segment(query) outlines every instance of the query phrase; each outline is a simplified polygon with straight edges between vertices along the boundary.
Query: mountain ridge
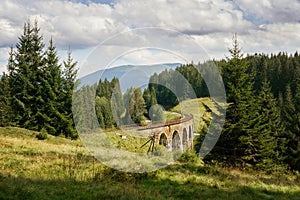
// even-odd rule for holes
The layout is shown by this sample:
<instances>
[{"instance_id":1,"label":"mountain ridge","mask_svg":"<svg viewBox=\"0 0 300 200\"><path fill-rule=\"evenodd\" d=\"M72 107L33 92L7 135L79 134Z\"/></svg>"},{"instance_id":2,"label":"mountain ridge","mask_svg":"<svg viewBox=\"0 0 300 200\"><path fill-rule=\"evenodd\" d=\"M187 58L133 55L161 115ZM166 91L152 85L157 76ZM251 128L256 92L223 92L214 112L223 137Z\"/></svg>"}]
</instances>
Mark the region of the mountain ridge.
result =
<instances>
[{"instance_id":1,"label":"mountain ridge","mask_svg":"<svg viewBox=\"0 0 300 200\"><path fill-rule=\"evenodd\" d=\"M145 65L122 65L107 69L101 69L95 72L89 74L79 79L80 83L79 88L80 88L85 85L92 85L99 82L100 79L104 80L105 79L109 80L109 81L115 77L119 79L122 92L123 90L124 92L127 88L134 87L142 87L146 84L148 84L149 78L155 73L159 73L167 69L174 69L179 66L183 64L181 63L161 63L163 64Z\"/></svg>"}]
</instances>

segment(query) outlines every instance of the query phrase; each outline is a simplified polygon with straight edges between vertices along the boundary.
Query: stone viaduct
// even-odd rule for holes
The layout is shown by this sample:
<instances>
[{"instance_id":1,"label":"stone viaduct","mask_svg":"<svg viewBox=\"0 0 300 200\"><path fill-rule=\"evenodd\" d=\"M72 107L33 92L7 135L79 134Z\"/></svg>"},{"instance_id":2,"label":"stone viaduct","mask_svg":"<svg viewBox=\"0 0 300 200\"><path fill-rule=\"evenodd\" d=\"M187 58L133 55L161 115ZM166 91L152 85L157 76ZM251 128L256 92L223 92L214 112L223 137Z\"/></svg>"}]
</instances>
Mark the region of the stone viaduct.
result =
<instances>
[{"instance_id":1,"label":"stone viaduct","mask_svg":"<svg viewBox=\"0 0 300 200\"><path fill-rule=\"evenodd\" d=\"M176 150L180 150L184 151L188 149L192 148L194 135L193 128L193 116L191 115L182 115L181 117L170 121L166 123L154 123L148 126L138 128L138 131L153 137L156 144L160 144L166 147L171 151Z\"/></svg>"}]
</instances>

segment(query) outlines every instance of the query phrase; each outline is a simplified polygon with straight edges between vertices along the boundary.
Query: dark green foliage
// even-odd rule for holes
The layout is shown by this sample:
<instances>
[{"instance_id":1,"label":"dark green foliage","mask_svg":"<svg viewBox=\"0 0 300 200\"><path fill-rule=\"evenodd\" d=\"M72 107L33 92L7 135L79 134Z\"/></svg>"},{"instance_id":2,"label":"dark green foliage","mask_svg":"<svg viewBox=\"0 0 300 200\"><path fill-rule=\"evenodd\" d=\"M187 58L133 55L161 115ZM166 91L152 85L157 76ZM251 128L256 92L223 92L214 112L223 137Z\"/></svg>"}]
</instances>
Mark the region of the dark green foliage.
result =
<instances>
[{"instance_id":1,"label":"dark green foliage","mask_svg":"<svg viewBox=\"0 0 300 200\"><path fill-rule=\"evenodd\" d=\"M40 140L44 140L48 138L48 134L45 128L42 128L42 129L36 136L37 139Z\"/></svg>"},{"instance_id":2,"label":"dark green foliage","mask_svg":"<svg viewBox=\"0 0 300 200\"><path fill-rule=\"evenodd\" d=\"M257 100L258 107L258 111L257 116L251 123L249 134L242 137L240 139L242 143L250 144L246 150L243 158L247 163L252 165L257 169L263 170L267 172L273 172L278 166L282 164L282 161L280 153L283 149L280 145L284 146L285 141L282 137L283 132L283 128L280 117L280 113L277 107L276 102L270 90L269 82L263 81L262 85L261 92Z\"/></svg>"},{"instance_id":3,"label":"dark green foliage","mask_svg":"<svg viewBox=\"0 0 300 200\"><path fill-rule=\"evenodd\" d=\"M209 95L206 85L212 84L219 88L216 81L221 77L214 77L212 64L217 64L222 72L223 81L226 89L228 106L226 117L226 122L221 137L211 155L206 158L206 160L217 160L232 165L237 165L247 167L252 167L257 169L273 171L277 168L285 168L285 164L289 165L292 169L300 170L300 161L299 157L300 149L300 65L300 56L297 51L294 55L289 55L281 52L275 55L256 54L252 56L243 56L237 42L236 37L234 37L234 44L232 49L230 49L231 58L224 60L208 62L194 66L191 64L181 66L174 70L164 71L159 74L154 74L150 79L150 83L144 93L144 97L148 111L153 104L151 98L156 97L156 103L160 104L166 109L178 104L178 102L188 97L189 90L186 83L176 84L179 79L178 72L192 85L197 97L205 97ZM204 127L200 136L195 144L197 150L199 150L207 131L207 127L211 123L207 120L207 126ZM219 118L218 114L212 113L212 118ZM209 91L213 92L212 96L217 96L218 91ZM209 127L212 129L219 129L222 127Z\"/></svg>"},{"instance_id":4,"label":"dark green foliage","mask_svg":"<svg viewBox=\"0 0 300 200\"><path fill-rule=\"evenodd\" d=\"M175 74L174 70L170 70L170 71L165 70L158 75L155 73L152 77L151 75L148 87L148 88L154 97L154 93L155 94L157 103L161 105L166 109L169 109L175 106L179 103L178 99L175 93L173 93L177 91L171 89L177 89L174 87L177 80L176 78L175 80ZM153 105L148 102L147 101L147 106ZM151 100L152 102L156 100Z\"/></svg>"},{"instance_id":5,"label":"dark green foliage","mask_svg":"<svg viewBox=\"0 0 300 200\"><path fill-rule=\"evenodd\" d=\"M111 83L113 90L111 97L111 108L114 119L116 121L116 125L119 126L123 124L124 124L124 118L126 114L126 110L124 104L123 95L122 95L119 81L117 78L113 78Z\"/></svg>"},{"instance_id":6,"label":"dark green foliage","mask_svg":"<svg viewBox=\"0 0 300 200\"><path fill-rule=\"evenodd\" d=\"M68 59L64 64L65 69L63 73L59 63L59 59L52 38L50 41L49 47L44 51L43 37L42 37L36 21L32 27L29 20L24 26L24 30L16 46L16 51L11 50L8 62L8 78L10 94L13 94L10 101L11 109L11 124L38 131L44 129L50 134L55 135L63 134L67 137L76 138L77 136L73 124L71 107L72 105L72 96L77 72L76 68L76 63L73 63L69 53Z\"/></svg>"},{"instance_id":7,"label":"dark green foliage","mask_svg":"<svg viewBox=\"0 0 300 200\"><path fill-rule=\"evenodd\" d=\"M162 107L157 104L152 106L151 107L149 111L149 117L152 121L153 122L165 122L166 119L165 118L164 111Z\"/></svg>"},{"instance_id":8,"label":"dark green foliage","mask_svg":"<svg viewBox=\"0 0 300 200\"><path fill-rule=\"evenodd\" d=\"M57 121L62 121L61 112L60 114L61 108L62 99L60 99L63 92L62 90L61 71L60 66L58 63L59 60L56 54L56 51L51 38L49 46L45 54L46 54L44 60L45 64L42 69L41 82L41 87L39 87L38 93L41 97L43 103L40 108L38 115L39 115L39 126L46 129L49 134L54 135L58 135L65 131L59 126L61 125L57 126Z\"/></svg>"},{"instance_id":9,"label":"dark green foliage","mask_svg":"<svg viewBox=\"0 0 300 200\"><path fill-rule=\"evenodd\" d=\"M8 77L4 72L0 80L0 126L7 126L11 124L11 119L12 115L11 110L12 112L11 103L11 96L9 82Z\"/></svg>"},{"instance_id":10,"label":"dark green foliage","mask_svg":"<svg viewBox=\"0 0 300 200\"><path fill-rule=\"evenodd\" d=\"M241 141L243 137L250 135L250 122L256 117L255 114L256 105L254 104L252 88L253 81L247 73L248 67L247 63L242 58L243 56L237 42L237 38L233 37L233 48L229 50L232 58L227 58L227 61L223 69L223 77L225 81L225 86L227 94L227 101L229 105L226 114L226 119L223 130L214 150L212 154L216 159L221 160L229 164L239 164L247 162L244 158L249 147L254 142L253 140L245 141Z\"/></svg>"},{"instance_id":11,"label":"dark green foliage","mask_svg":"<svg viewBox=\"0 0 300 200\"><path fill-rule=\"evenodd\" d=\"M12 103L14 118L19 126L37 130L39 129L38 125L38 121L40 105L43 104L42 99L38 91L41 81L41 70L44 63L42 50L44 46L42 42L42 37L39 36L39 30L36 23L34 27L31 26L30 21L24 25L24 30L23 35L19 36L19 41L16 46L17 50L14 54L14 60L9 62L9 77L11 92L13 95Z\"/></svg>"},{"instance_id":12,"label":"dark green foliage","mask_svg":"<svg viewBox=\"0 0 300 200\"><path fill-rule=\"evenodd\" d=\"M284 121L285 129L284 137L286 140L286 147L284 153L283 151L283 155L285 158L286 163L288 163L292 169L296 170L300 170L300 160L299 156L300 152L300 115L299 117L300 109L300 86L299 84L297 88L293 99L293 96L289 84L286 89L285 100L285 102L282 109L282 117Z\"/></svg>"},{"instance_id":13,"label":"dark green foliage","mask_svg":"<svg viewBox=\"0 0 300 200\"><path fill-rule=\"evenodd\" d=\"M140 88L135 88L137 89L134 89L130 96L129 104L128 109L130 115L133 122L141 125L144 124L145 119L144 115L146 112L146 108L145 110L146 105L144 100L143 97L142 92Z\"/></svg>"},{"instance_id":14,"label":"dark green foliage","mask_svg":"<svg viewBox=\"0 0 300 200\"><path fill-rule=\"evenodd\" d=\"M113 116L111 110L110 103L107 98L103 97L96 96L95 105L96 112L99 123L101 128L112 128L114 124L114 121Z\"/></svg>"},{"instance_id":15,"label":"dark green foliage","mask_svg":"<svg viewBox=\"0 0 300 200\"><path fill-rule=\"evenodd\" d=\"M72 109L72 103L73 91L75 91L77 82L76 81L77 74L78 70L76 67L78 62L74 62L72 56L71 58L71 53L69 49L67 60L63 62L64 66L64 69L62 73L62 88L63 92L61 98L61 106L62 104L61 110L62 130L64 130L64 133L67 137L76 138L79 136L74 128L74 125Z\"/></svg>"},{"instance_id":16,"label":"dark green foliage","mask_svg":"<svg viewBox=\"0 0 300 200\"><path fill-rule=\"evenodd\" d=\"M157 104L156 93L153 87L149 87L151 88L146 88L143 93L143 97L146 104L146 109L149 113L149 109L152 108L150 107ZM149 114L148 112L147 114Z\"/></svg>"},{"instance_id":17,"label":"dark green foliage","mask_svg":"<svg viewBox=\"0 0 300 200\"><path fill-rule=\"evenodd\" d=\"M176 160L182 163L188 163L192 164L191 163L195 164L199 162L200 163L201 161L199 157L194 150L189 150L185 152Z\"/></svg>"},{"instance_id":18,"label":"dark green foliage","mask_svg":"<svg viewBox=\"0 0 300 200\"><path fill-rule=\"evenodd\" d=\"M73 96L73 100L72 107L74 118L74 122L76 125L76 129L81 133L87 132L99 128L98 126L99 126L97 118L97 114L95 110L95 95L96 85L92 85L94 86L84 86L74 92Z\"/></svg>"},{"instance_id":19,"label":"dark green foliage","mask_svg":"<svg viewBox=\"0 0 300 200\"><path fill-rule=\"evenodd\" d=\"M98 84L96 87L96 99L95 103L96 109L96 114L101 128L110 128L124 124L126 111L124 105L123 96L121 92L119 80L117 78L113 78L110 82L106 78L104 81L100 79Z\"/></svg>"}]
</instances>

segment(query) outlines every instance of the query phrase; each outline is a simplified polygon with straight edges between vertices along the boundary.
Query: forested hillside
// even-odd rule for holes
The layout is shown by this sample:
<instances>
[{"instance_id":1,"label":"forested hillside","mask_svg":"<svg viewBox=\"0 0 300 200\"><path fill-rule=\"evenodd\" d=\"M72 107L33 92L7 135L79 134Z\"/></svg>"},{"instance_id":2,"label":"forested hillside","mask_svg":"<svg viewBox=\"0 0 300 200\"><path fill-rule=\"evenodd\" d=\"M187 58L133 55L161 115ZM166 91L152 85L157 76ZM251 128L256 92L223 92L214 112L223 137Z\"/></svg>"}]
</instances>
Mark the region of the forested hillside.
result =
<instances>
[{"instance_id":1,"label":"forested hillside","mask_svg":"<svg viewBox=\"0 0 300 200\"><path fill-rule=\"evenodd\" d=\"M229 55L226 59L217 61L208 61L204 63L183 65L175 69L167 70L151 76L148 88L128 88L125 94L121 92L119 80L115 77L110 81L101 79L97 84L80 88L77 93L83 95L75 96L75 108L78 102L83 102L92 107L79 109L81 116L89 116L95 111L98 123L102 129L111 129L118 128L122 125L134 124L145 125L147 120L154 121L163 121L163 109L169 110L184 100L192 98L210 97L205 80L213 81L217 78L224 81L227 97L227 108L226 119L220 139L211 153L204 160L209 163L216 163L243 168L250 168L272 172L290 169L300 171L300 56L297 52L292 55L281 53L274 55L257 54L244 56L241 52L236 35L233 40L233 46L229 51ZM36 21L33 25L27 22L15 48L11 49L7 67L9 72L1 77L0 86L0 126L15 126L48 133L56 136L61 135L72 138L78 137L74 127L72 108L72 99L73 91L76 87L77 63L73 61L70 51L66 61L60 62L52 38L46 48ZM81 117L75 116L75 123L80 124L89 123L93 129L98 125L88 117L85 122ZM214 73L212 65L217 65L222 77L210 76ZM204 126L201 132L202 136L208 128ZM87 98L94 94L95 99ZM206 121L208 127L210 121ZM195 143L201 143L201 139Z\"/></svg>"},{"instance_id":2,"label":"forested hillside","mask_svg":"<svg viewBox=\"0 0 300 200\"><path fill-rule=\"evenodd\" d=\"M211 65L216 64L221 72L226 91L228 108L227 108L225 124L220 139L212 152L204 159L209 162L218 162L227 165L271 171L288 168L300 170L300 97L300 57L297 51L293 56L286 53L280 53L277 55L269 55L259 54L244 56L241 52L236 35L233 40L233 47L229 50L230 55L227 59L213 62L211 61L194 66L193 64L181 66L174 71L173 70L165 71L159 74L154 74L150 79L152 83L149 86L148 91L152 91L152 94L156 96L157 102L168 108L177 105L180 100L166 87L159 85L163 82L171 87L178 85L177 71L181 73L189 82L180 82L179 87L174 87L181 92L180 99L186 99L190 91L186 90L188 84L192 85L197 97L209 97L209 93L203 78L212 69ZM152 84L156 82L160 84Z\"/></svg>"}]
</instances>

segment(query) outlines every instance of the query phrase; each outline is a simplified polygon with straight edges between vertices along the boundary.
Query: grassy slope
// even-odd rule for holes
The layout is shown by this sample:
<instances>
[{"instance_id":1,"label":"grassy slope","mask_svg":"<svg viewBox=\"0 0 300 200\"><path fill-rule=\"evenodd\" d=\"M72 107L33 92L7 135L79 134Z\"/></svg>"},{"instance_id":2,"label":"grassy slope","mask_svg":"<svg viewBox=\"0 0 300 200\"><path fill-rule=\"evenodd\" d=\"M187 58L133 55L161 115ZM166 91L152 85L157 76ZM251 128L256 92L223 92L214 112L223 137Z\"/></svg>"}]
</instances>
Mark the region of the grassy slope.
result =
<instances>
[{"instance_id":1,"label":"grassy slope","mask_svg":"<svg viewBox=\"0 0 300 200\"><path fill-rule=\"evenodd\" d=\"M209 99L211 98L201 98L197 99L187 100L182 102L178 105L171 109L171 111L186 114L193 114L194 119L194 123L195 131L200 132L200 131L204 124L203 118L207 120L210 120L211 116L212 115L208 112L206 110L203 104L204 104L209 107L212 111L216 111L215 106L214 108L212 101ZM196 109L195 107L197 106L198 108Z\"/></svg>"},{"instance_id":2,"label":"grassy slope","mask_svg":"<svg viewBox=\"0 0 300 200\"><path fill-rule=\"evenodd\" d=\"M0 128L0 199L167 199L281 199L299 199L300 195L300 176L269 176L257 174L246 173L231 169L224 170L220 168L190 164L178 163L161 170L152 173L144 174L128 174L115 171L104 166L88 154L88 153L79 141L72 141L59 137L55 138L49 136L48 140L40 141L35 138L36 132L15 128Z\"/></svg>"}]
</instances>

